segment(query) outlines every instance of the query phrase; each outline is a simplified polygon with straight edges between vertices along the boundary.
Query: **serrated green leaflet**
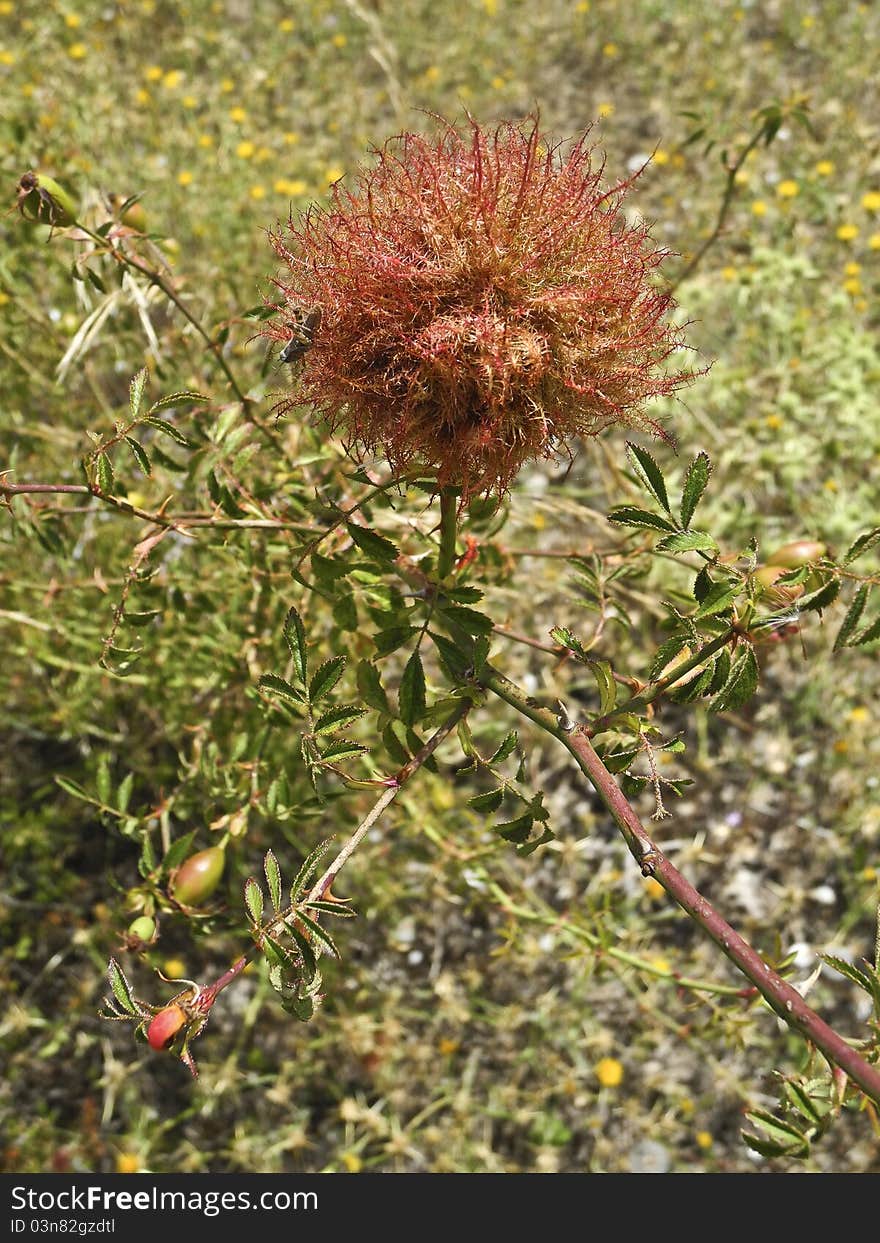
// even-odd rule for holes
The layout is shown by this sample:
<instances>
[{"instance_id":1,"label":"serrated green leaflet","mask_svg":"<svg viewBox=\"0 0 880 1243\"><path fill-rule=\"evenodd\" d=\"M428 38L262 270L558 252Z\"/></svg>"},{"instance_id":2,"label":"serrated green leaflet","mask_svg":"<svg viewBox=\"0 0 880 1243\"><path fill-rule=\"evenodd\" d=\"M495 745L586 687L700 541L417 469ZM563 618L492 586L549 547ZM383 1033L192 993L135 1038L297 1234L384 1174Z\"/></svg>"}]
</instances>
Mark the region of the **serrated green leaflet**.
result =
<instances>
[{"instance_id":1,"label":"serrated green leaflet","mask_svg":"<svg viewBox=\"0 0 880 1243\"><path fill-rule=\"evenodd\" d=\"M832 578L814 591L800 598L796 603L799 611L818 611L827 607L835 601L840 591L840 579Z\"/></svg>"},{"instance_id":2,"label":"serrated green leaflet","mask_svg":"<svg viewBox=\"0 0 880 1243\"><path fill-rule=\"evenodd\" d=\"M346 528L351 538L357 547L369 557L382 561L394 561L399 554L399 550L392 541L372 530L347 522Z\"/></svg>"},{"instance_id":3,"label":"serrated green leaflet","mask_svg":"<svg viewBox=\"0 0 880 1243\"><path fill-rule=\"evenodd\" d=\"M313 704L328 695L334 688L344 672L347 657L340 655L327 660L318 667L309 684L309 699Z\"/></svg>"},{"instance_id":4,"label":"serrated green leaflet","mask_svg":"<svg viewBox=\"0 0 880 1243\"><path fill-rule=\"evenodd\" d=\"M366 709L353 706L341 705L326 712L314 722L313 731L315 735L334 733L346 728L365 714Z\"/></svg>"},{"instance_id":5,"label":"serrated green leaflet","mask_svg":"<svg viewBox=\"0 0 880 1243\"><path fill-rule=\"evenodd\" d=\"M468 801L470 806L476 811L492 813L498 810L503 800L504 792L503 788L497 788L497 789L471 797Z\"/></svg>"},{"instance_id":6,"label":"serrated green leaflet","mask_svg":"<svg viewBox=\"0 0 880 1243\"><path fill-rule=\"evenodd\" d=\"M305 706L305 696L282 677L274 674L266 674L261 676L259 686L263 689L274 693L300 706Z\"/></svg>"},{"instance_id":7,"label":"serrated green leaflet","mask_svg":"<svg viewBox=\"0 0 880 1243\"><path fill-rule=\"evenodd\" d=\"M691 520L708 483L712 468L708 455L704 452L700 452L691 464L688 470L683 489L680 510L681 523L684 528L688 528Z\"/></svg>"},{"instance_id":8,"label":"serrated green leaflet","mask_svg":"<svg viewBox=\"0 0 880 1243\"><path fill-rule=\"evenodd\" d=\"M167 395L153 403L149 409L148 415L152 416L162 411L186 404L206 404L210 403L210 397L197 391L187 390L182 390Z\"/></svg>"},{"instance_id":9,"label":"serrated green leaflet","mask_svg":"<svg viewBox=\"0 0 880 1243\"><path fill-rule=\"evenodd\" d=\"M730 710L741 706L753 695L757 687L759 674L757 662L753 649L749 643L737 656L733 662L727 681L710 705L712 711L718 712Z\"/></svg>"},{"instance_id":10,"label":"serrated green leaflet","mask_svg":"<svg viewBox=\"0 0 880 1243\"><path fill-rule=\"evenodd\" d=\"M131 414L133 419L137 419L141 405L148 375L147 368L143 368L131 378L129 390L129 405Z\"/></svg>"},{"instance_id":11,"label":"serrated green leaflet","mask_svg":"<svg viewBox=\"0 0 880 1243\"><path fill-rule=\"evenodd\" d=\"M880 527L876 527L871 530L860 535L852 544L848 550L843 560L843 565L848 565L853 561L880 541Z\"/></svg>"},{"instance_id":12,"label":"serrated green leaflet","mask_svg":"<svg viewBox=\"0 0 880 1243\"><path fill-rule=\"evenodd\" d=\"M317 869L319 862L332 846L332 840L328 840L321 843L311 851L304 861L291 887L290 900L291 905L297 904Z\"/></svg>"},{"instance_id":13,"label":"serrated green leaflet","mask_svg":"<svg viewBox=\"0 0 880 1243\"><path fill-rule=\"evenodd\" d=\"M658 551L665 551L677 553L682 553L690 551L703 551L713 553L717 552L717 545L712 537L707 533L702 531L692 530L685 532L677 532L669 535L658 541L656 547Z\"/></svg>"},{"instance_id":14,"label":"serrated green leaflet","mask_svg":"<svg viewBox=\"0 0 880 1243\"><path fill-rule=\"evenodd\" d=\"M412 725L420 719L426 708L426 684L422 662L418 651L414 651L407 662L401 681L398 694L399 710L401 719L405 724Z\"/></svg>"},{"instance_id":15,"label":"serrated green leaflet","mask_svg":"<svg viewBox=\"0 0 880 1243\"><path fill-rule=\"evenodd\" d=\"M164 874L172 871L182 863L189 853L195 840L195 830L190 833L184 833L183 837L178 837L177 841L171 843L162 860L162 870Z\"/></svg>"},{"instance_id":16,"label":"serrated green leaflet","mask_svg":"<svg viewBox=\"0 0 880 1243\"><path fill-rule=\"evenodd\" d=\"M367 752L368 748L360 744L345 740L340 740L330 744L321 753L321 760L327 763L333 763L359 756Z\"/></svg>"},{"instance_id":17,"label":"serrated green leaflet","mask_svg":"<svg viewBox=\"0 0 880 1243\"><path fill-rule=\"evenodd\" d=\"M249 878L245 884L244 895L247 911L254 926L259 927L261 923L264 906L264 896L261 888L255 879Z\"/></svg>"},{"instance_id":18,"label":"serrated green leaflet","mask_svg":"<svg viewBox=\"0 0 880 1243\"><path fill-rule=\"evenodd\" d=\"M307 677L307 649L305 632L303 623L299 613L295 608L291 606L286 617L283 630L284 637L289 648L297 680L305 687Z\"/></svg>"},{"instance_id":19,"label":"serrated green leaflet","mask_svg":"<svg viewBox=\"0 0 880 1243\"><path fill-rule=\"evenodd\" d=\"M832 650L837 651L846 646L849 638L854 631L860 620L870 593L870 585L862 584L859 588L845 616L835 639Z\"/></svg>"},{"instance_id":20,"label":"serrated green leaflet","mask_svg":"<svg viewBox=\"0 0 880 1243\"><path fill-rule=\"evenodd\" d=\"M503 741L489 759L489 764L497 764L502 762L510 756L516 748L518 741L518 735L515 730L509 732Z\"/></svg>"},{"instance_id":21,"label":"serrated green leaflet","mask_svg":"<svg viewBox=\"0 0 880 1243\"><path fill-rule=\"evenodd\" d=\"M128 434L124 438L133 456L138 467L145 476L151 476L151 463L147 453L138 441Z\"/></svg>"},{"instance_id":22,"label":"serrated green leaflet","mask_svg":"<svg viewBox=\"0 0 880 1243\"><path fill-rule=\"evenodd\" d=\"M270 848L264 856L264 871L269 891L270 899L273 908L276 913L280 910L281 904L282 881L280 867L274 854Z\"/></svg>"},{"instance_id":23,"label":"serrated green leaflet","mask_svg":"<svg viewBox=\"0 0 880 1243\"><path fill-rule=\"evenodd\" d=\"M112 493L115 478L113 468L107 453L100 453L97 459L96 467L97 473L97 483L99 488L103 493L108 494Z\"/></svg>"},{"instance_id":24,"label":"serrated green leaflet","mask_svg":"<svg viewBox=\"0 0 880 1243\"><path fill-rule=\"evenodd\" d=\"M193 447L188 439L181 431L168 421L160 419L151 415L147 415L142 418L141 422L150 426L166 435L180 445L188 448Z\"/></svg>"},{"instance_id":25,"label":"serrated green leaflet","mask_svg":"<svg viewBox=\"0 0 880 1243\"><path fill-rule=\"evenodd\" d=\"M694 621L724 612L730 607L740 591L739 584L732 586L727 582L720 582L713 585L692 616Z\"/></svg>"},{"instance_id":26,"label":"serrated green leaflet","mask_svg":"<svg viewBox=\"0 0 880 1243\"><path fill-rule=\"evenodd\" d=\"M301 907L296 913L296 917L312 935L321 944L336 958L341 958L338 949L331 935L318 923L305 914Z\"/></svg>"},{"instance_id":27,"label":"serrated green leaflet","mask_svg":"<svg viewBox=\"0 0 880 1243\"><path fill-rule=\"evenodd\" d=\"M618 524L657 530L666 533L674 533L676 528L673 523L654 513L634 506L620 506L611 510L608 515L608 521Z\"/></svg>"},{"instance_id":28,"label":"serrated green leaflet","mask_svg":"<svg viewBox=\"0 0 880 1243\"><path fill-rule=\"evenodd\" d=\"M140 1009L135 1003L132 991L124 974L115 959L111 958L108 964L108 979L114 996L122 1009L133 1016L140 1015Z\"/></svg>"},{"instance_id":29,"label":"serrated green leaflet","mask_svg":"<svg viewBox=\"0 0 880 1243\"><path fill-rule=\"evenodd\" d=\"M627 447L635 472L645 487L654 497L667 513L671 513L665 481L659 466L651 454L643 447L633 442L627 442Z\"/></svg>"},{"instance_id":30,"label":"serrated green leaflet","mask_svg":"<svg viewBox=\"0 0 880 1243\"><path fill-rule=\"evenodd\" d=\"M360 661L357 670L357 682L358 690L363 700L371 707L383 714L390 715L391 711L385 690L382 686L380 673L376 666L368 661Z\"/></svg>"}]
</instances>

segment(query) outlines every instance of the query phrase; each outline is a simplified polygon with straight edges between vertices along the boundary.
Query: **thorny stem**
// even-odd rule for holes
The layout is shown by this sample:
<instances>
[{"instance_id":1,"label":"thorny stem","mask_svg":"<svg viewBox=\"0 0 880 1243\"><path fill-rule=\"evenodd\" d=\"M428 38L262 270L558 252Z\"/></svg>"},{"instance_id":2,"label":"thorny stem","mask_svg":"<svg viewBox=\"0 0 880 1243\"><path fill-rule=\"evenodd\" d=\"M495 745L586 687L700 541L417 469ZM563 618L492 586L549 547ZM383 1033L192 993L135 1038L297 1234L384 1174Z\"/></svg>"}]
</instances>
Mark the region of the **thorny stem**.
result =
<instances>
[{"instance_id":1,"label":"thorny stem","mask_svg":"<svg viewBox=\"0 0 880 1243\"><path fill-rule=\"evenodd\" d=\"M222 352L222 348L212 337L173 288L158 271L117 247L109 246L107 240L76 220L76 228L93 239L117 261L140 272L168 298L201 337L226 377L232 390L241 406L244 417L282 457L286 458L286 451L279 438L259 420L252 408L254 403L243 391Z\"/></svg>"},{"instance_id":2,"label":"thorny stem","mask_svg":"<svg viewBox=\"0 0 880 1243\"><path fill-rule=\"evenodd\" d=\"M292 529L309 533L316 530L314 524L277 519L244 519L216 518L207 513L189 512L179 514L148 511L133 505L125 498L112 496L95 487L78 485L31 483L13 484L0 479L0 497L17 495L71 493L91 496L125 515L132 515L159 526L181 531L191 527L208 527L220 529ZM60 511L67 513L88 512L88 510L69 507Z\"/></svg>"},{"instance_id":3,"label":"thorny stem","mask_svg":"<svg viewBox=\"0 0 880 1243\"><path fill-rule=\"evenodd\" d=\"M387 787L355 831L348 839L325 872L312 888L307 899L309 903L321 900L330 889L333 882L366 835L407 782L426 762L441 744L466 716L471 706L470 700L463 700L418 752L389 780ZM260 950L260 945L256 944L243 955L215 982L204 989L199 996L205 1000L199 1005L205 1012L210 1008L220 991L233 982ZM279 914L262 932L269 936L284 929L285 921L295 915L297 908L295 904Z\"/></svg>"},{"instance_id":4,"label":"thorny stem","mask_svg":"<svg viewBox=\"0 0 880 1243\"><path fill-rule=\"evenodd\" d=\"M440 496L441 515L440 530L440 545L437 568L437 577L439 581L444 580L451 573L455 563L455 552L457 529L458 498L454 490L449 488L442 488Z\"/></svg>"},{"instance_id":5,"label":"thorny stem","mask_svg":"<svg viewBox=\"0 0 880 1243\"><path fill-rule=\"evenodd\" d=\"M314 885L309 896L309 901L319 901L329 889L336 877L374 823L395 798L401 789L416 771L421 768L439 746L466 716L472 704L464 699L425 744L389 782L388 786L366 817L345 844L319 881Z\"/></svg>"},{"instance_id":6,"label":"thorny stem","mask_svg":"<svg viewBox=\"0 0 880 1243\"><path fill-rule=\"evenodd\" d=\"M739 154L734 162L725 164L727 175L724 192L714 227L683 269L669 286L669 293L674 292L697 268L708 250L717 242L723 230L735 196L737 175L750 154L766 136L766 129L763 123Z\"/></svg>"},{"instance_id":7,"label":"thorny stem","mask_svg":"<svg viewBox=\"0 0 880 1243\"><path fill-rule=\"evenodd\" d=\"M638 713L693 670L704 664L707 659L726 645L737 633L733 627L729 627L702 647L692 656L678 665L667 675L648 683L631 698L603 716L591 721L588 731L590 736L594 736L608 727L615 717L628 713Z\"/></svg>"},{"instance_id":8,"label":"thorny stem","mask_svg":"<svg viewBox=\"0 0 880 1243\"><path fill-rule=\"evenodd\" d=\"M583 729L566 730L552 711L535 703L518 687L487 664L479 679L483 685L564 745L577 762L613 818L643 875L653 877L666 891L716 943L723 952L756 987L777 1015L819 1048L832 1065L840 1067L875 1103L880 1104L880 1070L868 1063L808 1006L801 995L769 966L662 854L601 760Z\"/></svg>"}]
</instances>

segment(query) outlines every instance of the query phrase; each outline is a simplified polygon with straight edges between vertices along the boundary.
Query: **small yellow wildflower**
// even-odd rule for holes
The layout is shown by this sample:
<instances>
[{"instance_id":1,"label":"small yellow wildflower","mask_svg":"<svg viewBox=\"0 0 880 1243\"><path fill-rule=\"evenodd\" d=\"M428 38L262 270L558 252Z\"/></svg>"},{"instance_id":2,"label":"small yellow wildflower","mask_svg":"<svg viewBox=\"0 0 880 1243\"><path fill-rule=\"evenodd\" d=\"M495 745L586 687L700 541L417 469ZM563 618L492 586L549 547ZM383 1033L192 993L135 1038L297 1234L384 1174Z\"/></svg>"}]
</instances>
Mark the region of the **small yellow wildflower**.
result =
<instances>
[{"instance_id":1,"label":"small yellow wildflower","mask_svg":"<svg viewBox=\"0 0 880 1243\"><path fill-rule=\"evenodd\" d=\"M283 134L283 140L286 145L297 145L300 141L300 134L295 131L288 131Z\"/></svg>"},{"instance_id":2,"label":"small yellow wildflower","mask_svg":"<svg viewBox=\"0 0 880 1243\"><path fill-rule=\"evenodd\" d=\"M438 66L434 65L429 65L424 72L423 78L426 83L436 83L440 77L440 70Z\"/></svg>"},{"instance_id":3,"label":"small yellow wildflower","mask_svg":"<svg viewBox=\"0 0 880 1243\"><path fill-rule=\"evenodd\" d=\"M80 16L74 13L67 13L64 19L65 23L69 28L74 29L81 25L81 20Z\"/></svg>"},{"instance_id":4,"label":"small yellow wildflower","mask_svg":"<svg viewBox=\"0 0 880 1243\"><path fill-rule=\"evenodd\" d=\"M151 102L152 97L149 91L142 87L135 92L135 99L138 104L145 105Z\"/></svg>"},{"instance_id":5,"label":"small yellow wildflower","mask_svg":"<svg viewBox=\"0 0 880 1243\"><path fill-rule=\"evenodd\" d=\"M0 64L10 66L14 64L15 60L14 54L5 49L0 49Z\"/></svg>"},{"instance_id":6,"label":"small yellow wildflower","mask_svg":"<svg viewBox=\"0 0 880 1243\"><path fill-rule=\"evenodd\" d=\"M754 200L751 205L751 213L757 217L763 217L767 212L767 204L761 200Z\"/></svg>"},{"instance_id":7,"label":"small yellow wildflower","mask_svg":"<svg viewBox=\"0 0 880 1243\"><path fill-rule=\"evenodd\" d=\"M160 81L164 76L164 70L159 66L153 65L146 68L144 72L144 75L147 81L154 82Z\"/></svg>"},{"instance_id":8,"label":"small yellow wildflower","mask_svg":"<svg viewBox=\"0 0 880 1243\"><path fill-rule=\"evenodd\" d=\"M867 243L870 250L880 250L880 231L869 236Z\"/></svg>"},{"instance_id":9,"label":"small yellow wildflower","mask_svg":"<svg viewBox=\"0 0 880 1243\"><path fill-rule=\"evenodd\" d=\"M262 200L266 195L266 190L264 186L260 184L255 184L250 189L249 193L251 198L255 200Z\"/></svg>"},{"instance_id":10,"label":"small yellow wildflower","mask_svg":"<svg viewBox=\"0 0 880 1243\"><path fill-rule=\"evenodd\" d=\"M333 184L341 179L344 175L344 171L340 166L329 166L325 169L324 180L328 186Z\"/></svg>"},{"instance_id":11,"label":"small yellow wildflower","mask_svg":"<svg viewBox=\"0 0 880 1243\"><path fill-rule=\"evenodd\" d=\"M827 492L836 492L838 489L838 484L836 480L829 478L824 482L823 487Z\"/></svg>"},{"instance_id":12,"label":"small yellow wildflower","mask_svg":"<svg viewBox=\"0 0 880 1243\"><path fill-rule=\"evenodd\" d=\"M772 430L779 430L783 425L783 420L781 416L777 414L771 414L765 418L765 425Z\"/></svg>"},{"instance_id":13,"label":"small yellow wildflower","mask_svg":"<svg viewBox=\"0 0 880 1243\"><path fill-rule=\"evenodd\" d=\"M861 264L854 261L850 261L845 266L844 271L846 276L857 276L861 271Z\"/></svg>"},{"instance_id":14,"label":"small yellow wildflower","mask_svg":"<svg viewBox=\"0 0 880 1243\"><path fill-rule=\"evenodd\" d=\"M255 149L254 143L248 140L244 140L237 145L235 151L236 155L242 159L249 159L253 156Z\"/></svg>"},{"instance_id":15,"label":"small yellow wildflower","mask_svg":"<svg viewBox=\"0 0 880 1243\"><path fill-rule=\"evenodd\" d=\"M289 33L295 30L295 22L290 18L284 18L279 23L279 30L285 33Z\"/></svg>"},{"instance_id":16,"label":"small yellow wildflower","mask_svg":"<svg viewBox=\"0 0 880 1243\"><path fill-rule=\"evenodd\" d=\"M840 755L845 754L849 751L849 744L847 740L843 739L837 739L833 745L833 750L835 753Z\"/></svg>"},{"instance_id":17,"label":"small yellow wildflower","mask_svg":"<svg viewBox=\"0 0 880 1243\"><path fill-rule=\"evenodd\" d=\"M839 240L847 242L855 239L859 233L858 227L852 224L841 224L836 231L836 236Z\"/></svg>"},{"instance_id":18,"label":"small yellow wildflower","mask_svg":"<svg viewBox=\"0 0 880 1243\"><path fill-rule=\"evenodd\" d=\"M698 1147L704 1151L708 1151L713 1145L713 1138L709 1132L705 1131L700 1131L695 1134L695 1139Z\"/></svg>"},{"instance_id":19,"label":"small yellow wildflower","mask_svg":"<svg viewBox=\"0 0 880 1243\"><path fill-rule=\"evenodd\" d=\"M270 147L264 145L258 148L255 153L254 158L257 162L265 162L273 158L273 153Z\"/></svg>"},{"instance_id":20,"label":"small yellow wildflower","mask_svg":"<svg viewBox=\"0 0 880 1243\"><path fill-rule=\"evenodd\" d=\"M358 1154L348 1151L342 1154L342 1160L348 1173L356 1174L361 1171L363 1164L362 1158Z\"/></svg>"},{"instance_id":21,"label":"small yellow wildflower","mask_svg":"<svg viewBox=\"0 0 880 1243\"><path fill-rule=\"evenodd\" d=\"M869 191L862 197L861 204L864 209L873 213L880 212L880 192L876 191Z\"/></svg>"},{"instance_id":22,"label":"small yellow wildflower","mask_svg":"<svg viewBox=\"0 0 880 1243\"><path fill-rule=\"evenodd\" d=\"M10 300L9 295L5 293L5 291L0 290L0 306L6 305Z\"/></svg>"},{"instance_id":23,"label":"small yellow wildflower","mask_svg":"<svg viewBox=\"0 0 880 1243\"><path fill-rule=\"evenodd\" d=\"M76 60L80 60L86 57L88 49L84 43L78 42L69 46L67 51L70 58Z\"/></svg>"},{"instance_id":24,"label":"small yellow wildflower","mask_svg":"<svg viewBox=\"0 0 880 1243\"><path fill-rule=\"evenodd\" d=\"M595 1073L601 1086L607 1088L614 1088L619 1086L623 1078L623 1066L618 1060L606 1057L600 1060L595 1067Z\"/></svg>"},{"instance_id":25,"label":"small yellow wildflower","mask_svg":"<svg viewBox=\"0 0 880 1243\"><path fill-rule=\"evenodd\" d=\"M658 881L653 878L646 880L645 889L647 896L653 900L659 900L665 896L665 891Z\"/></svg>"},{"instance_id":26,"label":"small yellow wildflower","mask_svg":"<svg viewBox=\"0 0 880 1243\"><path fill-rule=\"evenodd\" d=\"M732 281L737 279L738 273L736 268L732 266L725 266L721 271L722 278L727 281Z\"/></svg>"},{"instance_id":27,"label":"small yellow wildflower","mask_svg":"<svg viewBox=\"0 0 880 1243\"><path fill-rule=\"evenodd\" d=\"M748 185L751 181L751 175L747 170L740 168L734 175L734 182L736 185L743 186Z\"/></svg>"},{"instance_id":28,"label":"small yellow wildflower","mask_svg":"<svg viewBox=\"0 0 880 1243\"><path fill-rule=\"evenodd\" d=\"M438 1050L442 1056L449 1056L455 1053L460 1046L460 1042L456 1040L448 1038L444 1038L439 1041Z\"/></svg>"},{"instance_id":29,"label":"small yellow wildflower","mask_svg":"<svg viewBox=\"0 0 880 1243\"><path fill-rule=\"evenodd\" d=\"M242 106L236 106L229 110L229 116L232 121L236 123L244 123L247 118L247 112Z\"/></svg>"},{"instance_id":30,"label":"small yellow wildflower","mask_svg":"<svg viewBox=\"0 0 880 1243\"><path fill-rule=\"evenodd\" d=\"M14 10L14 4L9 0L0 0L0 15L4 16L8 16L12 14Z\"/></svg>"},{"instance_id":31,"label":"small yellow wildflower","mask_svg":"<svg viewBox=\"0 0 880 1243\"><path fill-rule=\"evenodd\" d=\"M506 84L505 80L501 75L495 75L491 81L491 87L495 90L503 90Z\"/></svg>"},{"instance_id":32,"label":"small yellow wildflower","mask_svg":"<svg viewBox=\"0 0 880 1243\"><path fill-rule=\"evenodd\" d=\"M333 36L332 42L334 46L340 49L345 47L348 41L346 35L342 33L338 33Z\"/></svg>"},{"instance_id":33,"label":"small yellow wildflower","mask_svg":"<svg viewBox=\"0 0 880 1243\"><path fill-rule=\"evenodd\" d=\"M663 166L668 164L670 160L670 156L669 152L659 147L653 154L653 163L659 166Z\"/></svg>"},{"instance_id":34,"label":"small yellow wildflower","mask_svg":"<svg viewBox=\"0 0 880 1243\"><path fill-rule=\"evenodd\" d=\"M590 11L590 4L589 0L579 0L579 2L575 8L575 12L579 14L584 14Z\"/></svg>"},{"instance_id":35,"label":"small yellow wildflower","mask_svg":"<svg viewBox=\"0 0 880 1243\"><path fill-rule=\"evenodd\" d=\"M497 13L498 9L498 0L483 0L483 8L490 17L494 17Z\"/></svg>"},{"instance_id":36,"label":"small yellow wildflower","mask_svg":"<svg viewBox=\"0 0 880 1243\"><path fill-rule=\"evenodd\" d=\"M606 102L599 105L598 110L597 109L599 118L611 116L614 112L614 103Z\"/></svg>"},{"instance_id":37,"label":"small yellow wildflower","mask_svg":"<svg viewBox=\"0 0 880 1243\"><path fill-rule=\"evenodd\" d=\"M832 161L828 160L820 160L815 166L814 172L821 177L829 177L834 174L836 167Z\"/></svg>"},{"instance_id":38,"label":"small yellow wildflower","mask_svg":"<svg viewBox=\"0 0 880 1243\"><path fill-rule=\"evenodd\" d=\"M861 879L871 882L877 879L877 870L871 866L866 866L861 873Z\"/></svg>"},{"instance_id":39,"label":"small yellow wildflower","mask_svg":"<svg viewBox=\"0 0 880 1243\"><path fill-rule=\"evenodd\" d=\"M178 173L177 181L180 186L185 187L191 184L193 180L193 174L189 171L185 170Z\"/></svg>"},{"instance_id":40,"label":"small yellow wildflower","mask_svg":"<svg viewBox=\"0 0 880 1243\"><path fill-rule=\"evenodd\" d=\"M668 973L672 970L670 963L666 959L661 956L656 956L650 960L650 966L656 970L661 972Z\"/></svg>"},{"instance_id":41,"label":"small yellow wildflower","mask_svg":"<svg viewBox=\"0 0 880 1243\"><path fill-rule=\"evenodd\" d=\"M848 715L850 721L860 724L870 720L870 712L868 708L864 706L857 706L852 709Z\"/></svg>"},{"instance_id":42,"label":"small yellow wildflower","mask_svg":"<svg viewBox=\"0 0 880 1243\"><path fill-rule=\"evenodd\" d=\"M162 83L165 88L171 90L176 89L179 85L183 76L182 71L174 69L167 72L162 79Z\"/></svg>"},{"instance_id":43,"label":"small yellow wildflower","mask_svg":"<svg viewBox=\"0 0 880 1243\"><path fill-rule=\"evenodd\" d=\"M602 47L602 54L608 58L613 58L617 57L619 53L619 46L613 42L608 42Z\"/></svg>"},{"instance_id":44,"label":"small yellow wildflower","mask_svg":"<svg viewBox=\"0 0 880 1243\"><path fill-rule=\"evenodd\" d=\"M168 958L162 965L162 970L165 976L172 980L179 980L185 978L186 966L184 961L178 958Z\"/></svg>"},{"instance_id":45,"label":"small yellow wildflower","mask_svg":"<svg viewBox=\"0 0 880 1243\"><path fill-rule=\"evenodd\" d=\"M223 78L220 83L221 92L225 94L231 93L235 88L235 82L229 78Z\"/></svg>"},{"instance_id":46,"label":"small yellow wildflower","mask_svg":"<svg viewBox=\"0 0 880 1243\"><path fill-rule=\"evenodd\" d=\"M797 181L791 179L787 179L780 182L777 187L777 195L781 198L794 198L799 194L800 188Z\"/></svg>"},{"instance_id":47,"label":"small yellow wildflower","mask_svg":"<svg viewBox=\"0 0 880 1243\"><path fill-rule=\"evenodd\" d=\"M181 104L188 109L195 109L198 105L198 101L196 97L191 95L186 95L182 97Z\"/></svg>"},{"instance_id":48,"label":"small yellow wildflower","mask_svg":"<svg viewBox=\"0 0 880 1243\"><path fill-rule=\"evenodd\" d=\"M214 142L213 137L209 134L203 133L199 135L197 140L198 146L202 148L211 148Z\"/></svg>"}]
</instances>

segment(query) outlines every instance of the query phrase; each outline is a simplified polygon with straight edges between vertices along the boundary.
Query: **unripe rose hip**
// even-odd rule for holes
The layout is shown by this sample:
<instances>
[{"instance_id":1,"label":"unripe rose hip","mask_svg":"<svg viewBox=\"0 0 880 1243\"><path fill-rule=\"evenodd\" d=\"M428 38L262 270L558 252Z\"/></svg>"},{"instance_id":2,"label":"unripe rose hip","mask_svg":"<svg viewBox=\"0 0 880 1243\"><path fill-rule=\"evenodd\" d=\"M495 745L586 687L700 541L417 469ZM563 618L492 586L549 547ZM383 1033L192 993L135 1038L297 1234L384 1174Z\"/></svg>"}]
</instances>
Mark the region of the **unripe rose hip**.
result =
<instances>
[{"instance_id":1,"label":"unripe rose hip","mask_svg":"<svg viewBox=\"0 0 880 1243\"><path fill-rule=\"evenodd\" d=\"M155 920L148 916L141 916L132 921L128 929L129 936L144 942L152 941L156 932L156 925Z\"/></svg>"},{"instance_id":2,"label":"unripe rose hip","mask_svg":"<svg viewBox=\"0 0 880 1243\"><path fill-rule=\"evenodd\" d=\"M791 567L776 563L759 566L754 573L754 579L771 601L786 604L792 602L804 593L804 586L800 584L776 583L780 577L791 572Z\"/></svg>"},{"instance_id":3,"label":"unripe rose hip","mask_svg":"<svg viewBox=\"0 0 880 1243\"><path fill-rule=\"evenodd\" d=\"M817 560L826 554L827 548L825 544L818 541L800 540L784 545L768 558L768 565L785 567L787 569L795 569Z\"/></svg>"},{"instance_id":4,"label":"unripe rose hip","mask_svg":"<svg viewBox=\"0 0 880 1243\"><path fill-rule=\"evenodd\" d=\"M204 904L217 888L222 878L225 866L225 851L219 847L211 847L193 855L182 864L172 879L170 891L173 898L182 906L195 907Z\"/></svg>"},{"instance_id":5,"label":"unripe rose hip","mask_svg":"<svg viewBox=\"0 0 880 1243\"><path fill-rule=\"evenodd\" d=\"M163 1051L169 1048L180 1031L187 1021L186 1014L180 1006L172 1004L157 1013L151 1021L147 1033L147 1038L150 1045L155 1051Z\"/></svg>"}]
</instances>

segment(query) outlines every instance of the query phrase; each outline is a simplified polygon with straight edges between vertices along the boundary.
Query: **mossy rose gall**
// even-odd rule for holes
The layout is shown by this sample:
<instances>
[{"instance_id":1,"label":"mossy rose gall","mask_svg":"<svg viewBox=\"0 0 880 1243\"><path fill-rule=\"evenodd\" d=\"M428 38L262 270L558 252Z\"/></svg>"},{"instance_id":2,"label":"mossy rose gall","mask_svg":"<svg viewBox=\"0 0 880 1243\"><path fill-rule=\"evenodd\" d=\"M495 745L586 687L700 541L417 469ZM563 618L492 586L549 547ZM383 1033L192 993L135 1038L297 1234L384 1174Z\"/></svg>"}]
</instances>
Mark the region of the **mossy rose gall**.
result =
<instances>
[{"instance_id":1,"label":"mossy rose gall","mask_svg":"<svg viewBox=\"0 0 880 1243\"><path fill-rule=\"evenodd\" d=\"M321 314L293 394L279 405L283 411L305 402L353 447L386 454L395 470L424 469L442 486L459 486L464 494L503 492L526 460L571 451L570 442L616 423L660 431L642 408L650 398L671 393L692 376L664 365L682 343L681 331L667 319L671 301L653 279L665 251L655 246L644 223L624 217L622 203L632 181L609 187L585 137L565 149L541 136L536 124L505 124L489 132L472 121L462 134L449 126L435 139L406 134L378 151L372 168L359 170L350 187L336 185L328 208L314 208L271 241L290 271L277 279L287 311L263 330L279 342L288 343L305 313Z\"/></svg>"}]
</instances>

